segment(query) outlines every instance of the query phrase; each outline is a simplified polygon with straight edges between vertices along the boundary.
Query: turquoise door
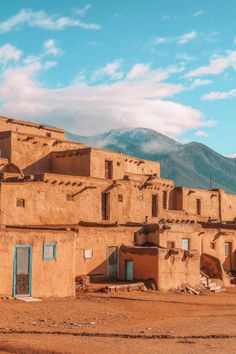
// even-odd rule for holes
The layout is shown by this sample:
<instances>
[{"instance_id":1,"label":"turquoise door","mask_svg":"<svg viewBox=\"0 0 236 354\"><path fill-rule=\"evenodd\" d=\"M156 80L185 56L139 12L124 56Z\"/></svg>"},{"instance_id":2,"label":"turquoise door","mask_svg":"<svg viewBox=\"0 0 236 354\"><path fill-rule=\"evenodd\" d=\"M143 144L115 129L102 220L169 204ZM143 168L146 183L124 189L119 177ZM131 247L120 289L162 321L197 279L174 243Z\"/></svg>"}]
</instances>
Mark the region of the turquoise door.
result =
<instances>
[{"instance_id":1,"label":"turquoise door","mask_svg":"<svg viewBox=\"0 0 236 354\"><path fill-rule=\"evenodd\" d=\"M125 261L125 280L128 281L133 281L133 261Z\"/></svg>"},{"instance_id":2,"label":"turquoise door","mask_svg":"<svg viewBox=\"0 0 236 354\"><path fill-rule=\"evenodd\" d=\"M14 255L14 276L13 295L15 296L20 295L29 296L31 295L32 273L32 246L24 245L25 246L20 245L19 246L15 246Z\"/></svg>"}]
</instances>

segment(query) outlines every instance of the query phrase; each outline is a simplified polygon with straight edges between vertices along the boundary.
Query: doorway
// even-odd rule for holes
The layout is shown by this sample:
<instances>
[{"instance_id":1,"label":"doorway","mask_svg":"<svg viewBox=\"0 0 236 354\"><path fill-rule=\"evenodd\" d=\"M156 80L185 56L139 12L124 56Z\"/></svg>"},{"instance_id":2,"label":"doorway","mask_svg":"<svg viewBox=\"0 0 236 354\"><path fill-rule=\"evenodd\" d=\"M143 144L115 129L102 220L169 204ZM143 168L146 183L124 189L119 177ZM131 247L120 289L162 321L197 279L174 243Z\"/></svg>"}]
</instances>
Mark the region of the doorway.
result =
<instances>
[{"instance_id":1,"label":"doorway","mask_svg":"<svg viewBox=\"0 0 236 354\"><path fill-rule=\"evenodd\" d=\"M128 281L133 281L134 278L133 273L133 261L128 260L130 261L125 261L125 280Z\"/></svg>"},{"instance_id":2,"label":"doorway","mask_svg":"<svg viewBox=\"0 0 236 354\"><path fill-rule=\"evenodd\" d=\"M118 247L116 246L109 246L108 249L108 273L109 279L117 279L118 277Z\"/></svg>"},{"instance_id":3,"label":"doorway","mask_svg":"<svg viewBox=\"0 0 236 354\"><path fill-rule=\"evenodd\" d=\"M224 267L225 271L230 272L232 269L232 243L230 242L225 242L224 246L225 258Z\"/></svg>"},{"instance_id":4,"label":"doorway","mask_svg":"<svg viewBox=\"0 0 236 354\"><path fill-rule=\"evenodd\" d=\"M15 246L14 259L14 278L13 295L16 296L22 295L27 296L31 296L32 274L32 246Z\"/></svg>"}]
</instances>

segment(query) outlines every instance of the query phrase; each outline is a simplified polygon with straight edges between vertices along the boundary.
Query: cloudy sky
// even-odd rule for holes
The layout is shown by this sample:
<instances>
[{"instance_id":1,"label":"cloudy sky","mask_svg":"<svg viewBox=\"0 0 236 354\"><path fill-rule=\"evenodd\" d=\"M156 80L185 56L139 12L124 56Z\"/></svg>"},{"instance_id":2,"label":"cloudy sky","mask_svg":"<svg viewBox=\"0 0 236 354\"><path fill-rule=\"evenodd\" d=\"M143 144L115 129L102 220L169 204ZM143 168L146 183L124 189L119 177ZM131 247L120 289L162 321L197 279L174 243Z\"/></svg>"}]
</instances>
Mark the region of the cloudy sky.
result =
<instances>
[{"instance_id":1,"label":"cloudy sky","mask_svg":"<svg viewBox=\"0 0 236 354\"><path fill-rule=\"evenodd\" d=\"M0 18L0 114L57 126L78 134L96 134L113 128L128 127L144 127L154 129L184 142L195 140L206 144L226 156L236 152L236 0L231 0L157 0L95 0L87 2L80 0L59 0L55 1L43 0L11 0L1 7Z\"/></svg>"}]
</instances>

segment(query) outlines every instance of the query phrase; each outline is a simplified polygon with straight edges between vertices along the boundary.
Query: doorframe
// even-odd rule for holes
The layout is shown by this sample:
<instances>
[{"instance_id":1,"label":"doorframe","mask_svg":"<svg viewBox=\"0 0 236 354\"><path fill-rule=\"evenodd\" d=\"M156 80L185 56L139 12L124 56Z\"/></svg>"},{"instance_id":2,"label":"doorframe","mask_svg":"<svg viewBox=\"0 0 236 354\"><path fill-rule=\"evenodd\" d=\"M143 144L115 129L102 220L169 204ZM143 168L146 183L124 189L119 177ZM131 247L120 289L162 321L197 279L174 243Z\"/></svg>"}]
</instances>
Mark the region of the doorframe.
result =
<instances>
[{"instance_id":1,"label":"doorframe","mask_svg":"<svg viewBox=\"0 0 236 354\"><path fill-rule=\"evenodd\" d=\"M29 250L29 294L24 296L31 296L32 294L32 245L15 245L14 248L14 258L13 275L13 297L17 296L16 291L16 278L17 264L16 260L17 254L17 248L28 248Z\"/></svg>"},{"instance_id":2,"label":"doorframe","mask_svg":"<svg viewBox=\"0 0 236 354\"><path fill-rule=\"evenodd\" d=\"M125 259L125 268L124 266L125 270L124 274L125 273L124 275L126 276L124 277L126 282L127 281L130 281L128 280L127 279L127 264L128 262L132 262L133 264L133 270L132 268L133 272L133 275L132 273L133 277L133 280L131 281L134 281L134 260L132 259Z\"/></svg>"},{"instance_id":3,"label":"doorframe","mask_svg":"<svg viewBox=\"0 0 236 354\"><path fill-rule=\"evenodd\" d=\"M114 245L107 245L107 252L106 250L107 256L107 273L108 277L110 276L109 271L109 250L108 252L109 247L116 247L117 249L117 279L119 279L119 275L120 271L119 266L120 268L119 261L119 247L116 243L116 245L112 244Z\"/></svg>"}]
</instances>

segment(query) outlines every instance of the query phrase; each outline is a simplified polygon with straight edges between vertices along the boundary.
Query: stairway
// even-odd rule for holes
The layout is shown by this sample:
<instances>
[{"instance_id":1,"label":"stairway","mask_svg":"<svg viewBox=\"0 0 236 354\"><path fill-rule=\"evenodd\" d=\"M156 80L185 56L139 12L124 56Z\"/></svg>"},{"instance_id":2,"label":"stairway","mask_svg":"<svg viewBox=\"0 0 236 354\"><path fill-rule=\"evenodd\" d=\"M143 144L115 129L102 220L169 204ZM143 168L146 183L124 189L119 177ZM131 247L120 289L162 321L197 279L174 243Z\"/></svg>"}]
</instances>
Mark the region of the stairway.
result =
<instances>
[{"instance_id":1,"label":"stairway","mask_svg":"<svg viewBox=\"0 0 236 354\"><path fill-rule=\"evenodd\" d=\"M220 286L222 285L218 285L216 281L216 280L210 278L208 275L201 271L200 274L200 279L201 283L204 287L212 292L217 293L224 291L226 290Z\"/></svg>"}]
</instances>

